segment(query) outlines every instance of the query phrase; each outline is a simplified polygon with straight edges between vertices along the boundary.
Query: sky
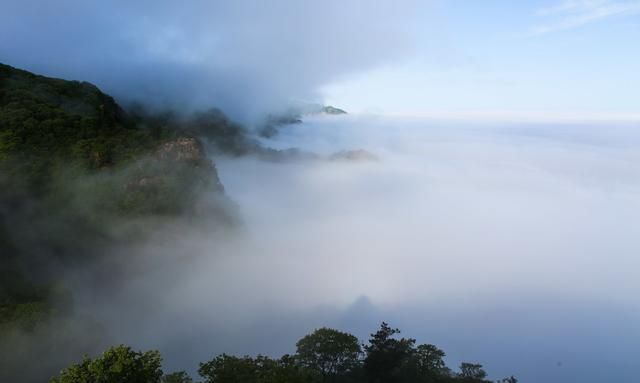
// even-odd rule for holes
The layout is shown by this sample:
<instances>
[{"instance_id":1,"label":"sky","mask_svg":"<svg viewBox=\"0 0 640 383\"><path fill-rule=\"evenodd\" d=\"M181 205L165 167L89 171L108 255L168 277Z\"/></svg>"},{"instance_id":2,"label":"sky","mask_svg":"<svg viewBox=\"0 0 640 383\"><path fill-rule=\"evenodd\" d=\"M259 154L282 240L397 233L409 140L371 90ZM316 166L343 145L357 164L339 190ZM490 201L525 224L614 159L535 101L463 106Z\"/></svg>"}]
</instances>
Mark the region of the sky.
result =
<instances>
[{"instance_id":1,"label":"sky","mask_svg":"<svg viewBox=\"0 0 640 383\"><path fill-rule=\"evenodd\" d=\"M325 93L330 102L352 110L406 114L446 114L452 116L468 113L490 117L522 117L591 119L596 118L637 118L640 107L638 91L640 84L640 48L640 2L631 0L537 1L475 1L452 0L433 2L429 14L416 32L415 51L399 64L378 68L345 81L326 86Z\"/></svg>"},{"instance_id":2,"label":"sky","mask_svg":"<svg viewBox=\"0 0 640 383\"><path fill-rule=\"evenodd\" d=\"M168 227L132 251L131 277L110 291L94 291L79 277L80 324L35 339L49 355L67 335L80 337L78 349L94 353L116 342L161 350L168 368L194 371L195 364L219 352L289 354L295 341L314 328L328 325L352 332L364 340L383 319L422 342L434 343L447 351L451 367L468 360L482 362L495 380L513 374L525 382L636 382L640 316L638 270L640 198L640 96L640 0L467 1L457 0L342 1L252 0L171 2L167 1L3 0L0 15L0 62L50 76L94 82L124 105L138 100L152 107L191 111L214 106L249 126L270 113L282 111L297 103L322 102L346 109L350 115L310 117L262 143L272 148L298 148L320 154L320 160L276 163L251 158L213 158L229 198L235 202L244 222L239 233L216 237L210 227ZM336 151L354 149L369 150L379 161L349 162L325 160ZM101 334L100 348L79 347Z\"/></svg>"},{"instance_id":3,"label":"sky","mask_svg":"<svg viewBox=\"0 0 640 383\"><path fill-rule=\"evenodd\" d=\"M399 1L331 1L321 3L278 0L267 3L257 1L219 2L195 0L185 4L151 1L113 1L94 4L76 0L63 0L53 3L36 0L5 0L0 20L0 61L44 74L93 82L122 101L139 101L164 107L177 106L198 109L216 105L237 119L248 123L287 104L306 102L327 102L351 111L395 115L436 115L479 118L603 120L608 119L637 119L640 112L640 73L637 69L640 62L640 1L632 0L465 1L461 0Z\"/></svg>"},{"instance_id":4,"label":"sky","mask_svg":"<svg viewBox=\"0 0 640 383\"><path fill-rule=\"evenodd\" d=\"M295 103L321 102L320 88L326 84L406 56L413 41L412 28L416 27L426 6L415 0L403 0L400 5L390 2L349 1L307 2L280 0L266 2L251 0L221 2L198 0L182 3L145 0L133 2L121 0L94 3L78 0L62 0L54 3L37 0L3 1L4 10L0 15L0 61L45 75L92 82L124 103L134 101L157 107L190 110L218 107L238 121L251 122L269 113L285 110Z\"/></svg>"}]
</instances>

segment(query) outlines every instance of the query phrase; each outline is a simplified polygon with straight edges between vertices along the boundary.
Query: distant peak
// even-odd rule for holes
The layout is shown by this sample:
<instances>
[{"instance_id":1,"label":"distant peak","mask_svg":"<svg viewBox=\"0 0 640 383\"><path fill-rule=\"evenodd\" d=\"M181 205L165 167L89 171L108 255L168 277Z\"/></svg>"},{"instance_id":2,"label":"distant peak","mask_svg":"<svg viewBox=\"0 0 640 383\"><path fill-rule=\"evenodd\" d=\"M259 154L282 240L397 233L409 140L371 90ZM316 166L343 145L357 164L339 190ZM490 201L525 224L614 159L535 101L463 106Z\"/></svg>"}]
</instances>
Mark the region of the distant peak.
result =
<instances>
[{"instance_id":1,"label":"distant peak","mask_svg":"<svg viewBox=\"0 0 640 383\"><path fill-rule=\"evenodd\" d=\"M321 109L321 113L329 114L334 115L347 114L347 112L345 110L328 105L329 106L325 106Z\"/></svg>"}]
</instances>

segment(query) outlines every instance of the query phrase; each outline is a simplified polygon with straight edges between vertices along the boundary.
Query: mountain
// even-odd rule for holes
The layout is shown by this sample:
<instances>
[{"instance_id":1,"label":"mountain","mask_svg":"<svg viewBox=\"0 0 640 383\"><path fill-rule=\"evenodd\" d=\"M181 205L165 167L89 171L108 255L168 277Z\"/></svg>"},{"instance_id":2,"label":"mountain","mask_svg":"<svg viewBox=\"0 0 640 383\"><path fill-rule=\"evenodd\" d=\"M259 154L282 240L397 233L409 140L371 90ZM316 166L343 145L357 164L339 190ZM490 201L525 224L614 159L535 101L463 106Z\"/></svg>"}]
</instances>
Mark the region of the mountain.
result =
<instances>
[{"instance_id":1,"label":"mountain","mask_svg":"<svg viewBox=\"0 0 640 383\"><path fill-rule=\"evenodd\" d=\"M233 222L234 215L218 177L215 165L207 156L201 137L221 150L233 153L249 150L252 145L240 127L231 122L219 112L210 112L187 118L163 114L151 114L136 110L128 114L112 98L90 83L49 78L0 64L0 339L3 329L18 327L29 330L60 310L65 283L62 271L68 267L80 267L98 258L112 255L111 249L144 238L152 225L188 217L215 221L219 227Z\"/></svg>"},{"instance_id":2,"label":"mountain","mask_svg":"<svg viewBox=\"0 0 640 383\"><path fill-rule=\"evenodd\" d=\"M347 114L347 112L341 109L333 107L334 106L325 106L321 109L321 113L333 115Z\"/></svg>"},{"instance_id":3,"label":"mountain","mask_svg":"<svg viewBox=\"0 0 640 383\"><path fill-rule=\"evenodd\" d=\"M293 125L302 123L305 116L324 115L340 115L347 114L347 112L341 109L331 106L327 106L319 104L304 104L297 107L291 108L288 110L279 114L268 116L264 122L259 126L258 131L261 136L267 138L271 138L278 134L280 128L287 125Z\"/></svg>"}]
</instances>

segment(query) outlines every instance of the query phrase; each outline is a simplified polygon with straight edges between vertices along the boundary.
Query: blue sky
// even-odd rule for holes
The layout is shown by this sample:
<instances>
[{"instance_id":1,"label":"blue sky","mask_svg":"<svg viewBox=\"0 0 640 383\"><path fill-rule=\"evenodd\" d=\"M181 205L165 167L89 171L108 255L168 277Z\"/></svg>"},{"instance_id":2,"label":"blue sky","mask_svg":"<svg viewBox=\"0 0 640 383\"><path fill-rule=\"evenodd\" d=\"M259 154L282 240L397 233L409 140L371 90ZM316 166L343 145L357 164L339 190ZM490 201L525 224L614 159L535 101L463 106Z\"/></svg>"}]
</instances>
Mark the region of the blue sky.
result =
<instances>
[{"instance_id":1,"label":"blue sky","mask_svg":"<svg viewBox=\"0 0 640 383\"><path fill-rule=\"evenodd\" d=\"M503 115L561 115L581 117L606 116L614 118L640 115L640 1L595 0L561 1L481 1L445 0L433 2L424 15L424 23L415 31L413 51L406 59L327 86L323 91L329 101L351 110L407 114L459 113L464 112Z\"/></svg>"}]
</instances>

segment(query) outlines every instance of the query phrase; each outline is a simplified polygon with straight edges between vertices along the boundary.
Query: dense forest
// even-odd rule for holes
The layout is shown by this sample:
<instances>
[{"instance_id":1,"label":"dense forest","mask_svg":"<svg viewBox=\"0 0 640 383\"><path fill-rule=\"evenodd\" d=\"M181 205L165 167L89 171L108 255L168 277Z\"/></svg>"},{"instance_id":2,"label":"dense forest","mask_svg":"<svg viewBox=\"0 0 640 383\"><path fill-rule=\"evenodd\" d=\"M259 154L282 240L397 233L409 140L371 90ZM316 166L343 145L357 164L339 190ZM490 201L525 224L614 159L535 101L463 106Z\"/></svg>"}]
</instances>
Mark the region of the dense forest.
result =
<instances>
[{"instance_id":1,"label":"dense forest","mask_svg":"<svg viewBox=\"0 0 640 383\"><path fill-rule=\"evenodd\" d=\"M262 355L241 357L223 354L199 364L198 373L204 383L356 383L360 382L377 383L479 383L490 382L481 364L461 362L457 373L447 367L444 360L445 352L432 344L417 344L415 339L398 337L400 331L383 322L378 330L372 334L367 344L361 345L355 335L328 328L320 328L300 339L296 344L295 355L285 355L276 359ZM50 381L54 383L132 382L158 383L191 383L194 379L185 371L164 373L161 366L162 358L158 351L138 352L123 344L109 349L96 358L85 357L82 361L67 368ZM517 379L512 376L498 381L496 383L516 383Z\"/></svg>"}]
</instances>

